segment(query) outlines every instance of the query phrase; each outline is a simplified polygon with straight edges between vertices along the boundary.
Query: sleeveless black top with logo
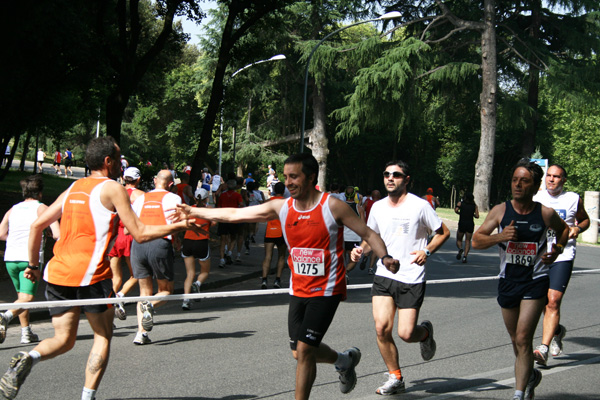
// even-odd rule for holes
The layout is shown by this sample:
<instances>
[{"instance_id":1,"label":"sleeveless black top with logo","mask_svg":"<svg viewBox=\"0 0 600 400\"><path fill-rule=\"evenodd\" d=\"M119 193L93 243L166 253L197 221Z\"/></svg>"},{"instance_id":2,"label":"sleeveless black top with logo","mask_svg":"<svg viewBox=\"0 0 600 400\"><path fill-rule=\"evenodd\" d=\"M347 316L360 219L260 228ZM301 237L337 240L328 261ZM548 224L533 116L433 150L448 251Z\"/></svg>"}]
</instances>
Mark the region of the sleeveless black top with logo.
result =
<instances>
[{"instance_id":1,"label":"sleeveless black top with logo","mask_svg":"<svg viewBox=\"0 0 600 400\"><path fill-rule=\"evenodd\" d=\"M506 210L499 227L499 233L514 220L515 222L514 226L517 228L518 240L499 243L500 263L500 277L515 282L527 282L547 275L549 267L542 263L541 257L546 251L546 232L548 228L545 224L541 214L542 207L541 203L534 202L535 206L531 213L524 215L518 214L514 209L510 201L505 202Z\"/></svg>"}]
</instances>

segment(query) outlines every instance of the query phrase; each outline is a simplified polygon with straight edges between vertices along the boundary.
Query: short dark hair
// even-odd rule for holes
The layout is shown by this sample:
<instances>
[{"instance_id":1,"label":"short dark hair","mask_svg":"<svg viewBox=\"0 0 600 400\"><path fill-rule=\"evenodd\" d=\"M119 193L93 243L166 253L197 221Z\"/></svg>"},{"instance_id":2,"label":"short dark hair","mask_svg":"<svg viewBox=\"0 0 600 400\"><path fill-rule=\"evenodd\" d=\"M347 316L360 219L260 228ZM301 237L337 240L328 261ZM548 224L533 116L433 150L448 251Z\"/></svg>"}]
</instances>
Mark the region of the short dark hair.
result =
<instances>
[{"instance_id":1,"label":"short dark hair","mask_svg":"<svg viewBox=\"0 0 600 400\"><path fill-rule=\"evenodd\" d=\"M38 199L40 194L42 194L44 188L44 184L41 175L35 174L36 175L31 175L24 179L20 181L20 185L22 190L23 199Z\"/></svg>"},{"instance_id":2,"label":"short dark hair","mask_svg":"<svg viewBox=\"0 0 600 400\"><path fill-rule=\"evenodd\" d=\"M275 194L278 194L283 195L285 191L285 184L282 182L278 182L274 185L274 189L273 190Z\"/></svg>"},{"instance_id":3,"label":"short dark hair","mask_svg":"<svg viewBox=\"0 0 600 400\"><path fill-rule=\"evenodd\" d=\"M562 170L562 174L565 179L567 179L567 172L565 168L562 165L558 164L554 164L549 166L552 167L556 167Z\"/></svg>"},{"instance_id":4,"label":"short dark hair","mask_svg":"<svg viewBox=\"0 0 600 400\"><path fill-rule=\"evenodd\" d=\"M248 191L253 191L255 188L255 182L248 182L246 185Z\"/></svg>"},{"instance_id":5,"label":"short dark hair","mask_svg":"<svg viewBox=\"0 0 600 400\"><path fill-rule=\"evenodd\" d=\"M178 178L179 176L181 182L189 182L189 180L190 176L185 172L181 172L178 174Z\"/></svg>"},{"instance_id":6,"label":"short dark hair","mask_svg":"<svg viewBox=\"0 0 600 400\"><path fill-rule=\"evenodd\" d=\"M102 169L105 157L115 158L117 153L117 145L115 140L110 136L103 136L105 137L94 138L89 144L86 151L86 162L91 171Z\"/></svg>"},{"instance_id":7,"label":"short dark hair","mask_svg":"<svg viewBox=\"0 0 600 400\"><path fill-rule=\"evenodd\" d=\"M396 161L391 161L386 164L385 167L386 168L393 165L397 166L402 169L403 173L407 176L411 175L410 174L409 171L409 167L407 163L401 160L394 160Z\"/></svg>"},{"instance_id":8,"label":"short dark hair","mask_svg":"<svg viewBox=\"0 0 600 400\"><path fill-rule=\"evenodd\" d=\"M314 174L314 178L313 185L317 185L319 170L319 166L318 162L314 156L310 154L306 153L300 153L289 156L284 162L284 165L289 164L302 163L302 171L307 178Z\"/></svg>"},{"instance_id":9,"label":"short dark hair","mask_svg":"<svg viewBox=\"0 0 600 400\"><path fill-rule=\"evenodd\" d=\"M543 169L536 163L531 161L527 158L521 158L515 165L512 170L511 175L511 179L516 169L520 168L524 168L528 170L531 174L535 185L538 189L541 184L542 178L544 174Z\"/></svg>"}]
</instances>

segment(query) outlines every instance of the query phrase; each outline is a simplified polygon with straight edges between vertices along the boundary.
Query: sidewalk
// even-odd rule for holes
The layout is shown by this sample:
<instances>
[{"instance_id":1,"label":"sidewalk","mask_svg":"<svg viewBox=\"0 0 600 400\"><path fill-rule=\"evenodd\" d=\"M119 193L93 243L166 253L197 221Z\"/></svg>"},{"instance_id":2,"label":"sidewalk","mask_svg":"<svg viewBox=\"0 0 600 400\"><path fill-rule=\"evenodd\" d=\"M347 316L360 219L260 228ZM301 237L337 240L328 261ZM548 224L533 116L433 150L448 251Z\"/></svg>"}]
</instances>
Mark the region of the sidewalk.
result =
<instances>
[{"instance_id":1,"label":"sidewalk","mask_svg":"<svg viewBox=\"0 0 600 400\"><path fill-rule=\"evenodd\" d=\"M262 264L264 257L264 249L263 240L266 223L260 223L255 243L250 243L250 255L245 255L245 248L241 256L242 263L234 263L223 268L219 268L219 238L211 229L211 252L211 269L208 279L202 286L203 291L217 291L228 285L241 282L247 281L247 290L255 290L260 289L260 278L262 274ZM183 294L183 283L186 276L184 263L179 252L175 258L175 294ZM10 279L2 279L0 283L0 303L10 303L16 300L16 292ZM30 314L31 321L49 320L48 311L43 309L33 309ZM45 282L40 285L34 301L45 301ZM287 287L289 280L289 269L285 268L282 277L282 287ZM128 268L123 260L122 265L124 282L129 278ZM275 247L274 255L271 265L271 271L274 271L277 258L277 251ZM137 285L127 296L139 296L139 290ZM271 274L268 279L271 285L275 275ZM196 263L196 274L200 273L200 267ZM18 318L11 323L18 323ZM237 256L234 254L234 261Z\"/></svg>"}]
</instances>

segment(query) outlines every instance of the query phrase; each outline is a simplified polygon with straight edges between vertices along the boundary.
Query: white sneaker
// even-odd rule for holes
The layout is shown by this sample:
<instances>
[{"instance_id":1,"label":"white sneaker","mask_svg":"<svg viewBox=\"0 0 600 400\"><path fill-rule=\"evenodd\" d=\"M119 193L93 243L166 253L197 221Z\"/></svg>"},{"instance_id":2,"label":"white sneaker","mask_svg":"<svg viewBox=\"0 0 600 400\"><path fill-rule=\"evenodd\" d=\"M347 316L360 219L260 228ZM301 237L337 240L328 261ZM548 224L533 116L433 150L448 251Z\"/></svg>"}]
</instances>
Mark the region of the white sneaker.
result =
<instances>
[{"instance_id":1,"label":"white sneaker","mask_svg":"<svg viewBox=\"0 0 600 400\"><path fill-rule=\"evenodd\" d=\"M190 299L184 299L182 305L182 309L186 311L189 311L191 308L191 303Z\"/></svg>"},{"instance_id":2,"label":"white sneaker","mask_svg":"<svg viewBox=\"0 0 600 400\"><path fill-rule=\"evenodd\" d=\"M137 333L133 341L134 344L138 345L142 345L149 344L152 342L148 335L145 335L141 332L137 332Z\"/></svg>"},{"instance_id":3,"label":"white sneaker","mask_svg":"<svg viewBox=\"0 0 600 400\"><path fill-rule=\"evenodd\" d=\"M0 315L0 343L3 343L6 337L6 332L8 324L8 319L3 316L5 315L1 314Z\"/></svg>"},{"instance_id":4,"label":"white sneaker","mask_svg":"<svg viewBox=\"0 0 600 400\"><path fill-rule=\"evenodd\" d=\"M126 310L124 308L124 304L122 303L117 303L115 306L115 316L120 320L126 320L127 316Z\"/></svg>"},{"instance_id":5,"label":"white sneaker","mask_svg":"<svg viewBox=\"0 0 600 400\"><path fill-rule=\"evenodd\" d=\"M144 301L139 304L140 311L143 313L141 324L144 330L148 332L152 331L153 325L153 318L154 312L152 304L148 301Z\"/></svg>"},{"instance_id":6,"label":"white sneaker","mask_svg":"<svg viewBox=\"0 0 600 400\"><path fill-rule=\"evenodd\" d=\"M535 362L539 365L545 366L547 365L548 355L548 347L542 344L542 345L537 346L533 353L534 358Z\"/></svg>"},{"instance_id":7,"label":"white sneaker","mask_svg":"<svg viewBox=\"0 0 600 400\"><path fill-rule=\"evenodd\" d=\"M201 291L201 286L200 282L196 281L192 283L192 285L191 289L192 293L200 293Z\"/></svg>"},{"instance_id":8,"label":"white sneaker","mask_svg":"<svg viewBox=\"0 0 600 400\"><path fill-rule=\"evenodd\" d=\"M30 329L30 331L23 333L22 332L20 344L26 344L35 343L39 342L39 338L37 334L33 333Z\"/></svg>"},{"instance_id":9,"label":"white sneaker","mask_svg":"<svg viewBox=\"0 0 600 400\"><path fill-rule=\"evenodd\" d=\"M553 357L559 356L563 351L563 347L562 340L565 336L567 331L565 327L559 324L559 328L560 330L559 334L554 336L551 342L550 347L550 353L551 353Z\"/></svg>"},{"instance_id":10,"label":"white sneaker","mask_svg":"<svg viewBox=\"0 0 600 400\"><path fill-rule=\"evenodd\" d=\"M392 395L405 392L405 384L403 378L397 380L395 374L386 373L384 374L388 376L388 380L381 386L377 388L376 393L380 395Z\"/></svg>"}]
</instances>

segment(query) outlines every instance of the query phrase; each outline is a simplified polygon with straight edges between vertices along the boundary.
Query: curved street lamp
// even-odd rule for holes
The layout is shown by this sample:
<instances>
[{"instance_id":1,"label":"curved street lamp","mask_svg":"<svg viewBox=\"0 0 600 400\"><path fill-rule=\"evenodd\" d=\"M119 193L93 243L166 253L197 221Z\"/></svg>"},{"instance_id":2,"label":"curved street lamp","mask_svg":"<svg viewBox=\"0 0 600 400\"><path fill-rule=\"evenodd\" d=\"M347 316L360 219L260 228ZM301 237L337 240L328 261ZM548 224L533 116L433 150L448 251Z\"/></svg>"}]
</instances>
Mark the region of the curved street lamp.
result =
<instances>
[{"instance_id":1,"label":"curved street lamp","mask_svg":"<svg viewBox=\"0 0 600 400\"><path fill-rule=\"evenodd\" d=\"M219 165L218 167L219 175L222 176L222 156L223 134L223 115L224 107L223 103L225 98L226 89L230 82L232 78L242 71L247 69L255 65L260 64L266 62L282 60L286 59L286 55L280 54L272 57L268 59L260 60L247 65L239 69L232 74L228 79L223 87L223 94L221 104L221 116L219 143Z\"/></svg>"},{"instance_id":2,"label":"curved street lamp","mask_svg":"<svg viewBox=\"0 0 600 400\"><path fill-rule=\"evenodd\" d=\"M393 11L385 14L377 18L373 19L365 20L361 21L345 26L334 31L325 36L312 50L308 57L305 72L304 92L303 103L302 124L300 144L300 153L302 153L304 148L305 125L306 111L307 95L308 77L309 67L312 56L319 46L331 36L351 27L365 23L386 20L398 18L401 16L401 13L397 11Z\"/></svg>"}]
</instances>

